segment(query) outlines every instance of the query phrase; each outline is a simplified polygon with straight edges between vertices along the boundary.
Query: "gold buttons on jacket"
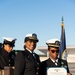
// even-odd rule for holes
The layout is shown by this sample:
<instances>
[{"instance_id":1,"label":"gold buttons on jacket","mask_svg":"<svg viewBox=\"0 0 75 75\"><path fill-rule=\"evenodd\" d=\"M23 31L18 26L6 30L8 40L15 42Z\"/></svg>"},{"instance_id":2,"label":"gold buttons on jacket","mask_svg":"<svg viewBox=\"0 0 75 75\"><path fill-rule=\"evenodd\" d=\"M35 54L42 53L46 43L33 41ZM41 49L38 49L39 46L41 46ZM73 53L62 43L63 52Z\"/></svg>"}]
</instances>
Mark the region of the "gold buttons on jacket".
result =
<instances>
[{"instance_id":1,"label":"gold buttons on jacket","mask_svg":"<svg viewBox=\"0 0 75 75\"><path fill-rule=\"evenodd\" d=\"M39 70L39 67L37 67L37 70Z\"/></svg>"},{"instance_id":2,"label":"gold buttons on jacket","mask_svg":"<svg viewBox=\"0 0 75 75\"><path fill-rule=\"evenodd\" d=\"M10 60L9 61L10 63Z\"/></svg>"},{"instance_id":3,"label":"gold buttons on jacket","mask_svg":"<svg viewBox=\"0 0 75 75\"><path fill-rule=\"evenodd\" d=\"M10 64L9 65L10 67Z\"/></svg>"},{"instance_id":4,"label":"gold buttons on jacket","mask_svg":"<svg viewBox=\"0 0 75 75\"><path fill-rule=\"evenodd\" d=\"M35 73L38 75L38 72Z\"/></svg>"},{"instance_id":5,"label":"gold buttons on jacket","mask_svg":"<svg viewBox=\"0 0 75 75\"><path fill-rule=\"evenodd\" d=\"M39 65L39 63L36 64Z\"/></svg>"}]
</instances>

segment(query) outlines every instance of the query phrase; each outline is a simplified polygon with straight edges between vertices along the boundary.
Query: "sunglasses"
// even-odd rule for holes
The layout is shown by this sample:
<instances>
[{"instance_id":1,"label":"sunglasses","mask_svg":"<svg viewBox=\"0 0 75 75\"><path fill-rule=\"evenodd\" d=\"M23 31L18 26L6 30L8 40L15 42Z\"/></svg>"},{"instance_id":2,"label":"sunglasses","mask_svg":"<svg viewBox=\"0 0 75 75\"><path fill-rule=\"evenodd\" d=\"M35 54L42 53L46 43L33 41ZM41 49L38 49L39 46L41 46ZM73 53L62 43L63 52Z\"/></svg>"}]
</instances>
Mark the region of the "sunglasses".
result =
<instances>
[{"instance_id":1,"label":"sunglasses","mask_svg":"<svg viewBox=\"0 0 75 75\"><path fill-rule=\"evenodd\" d=\"M59 50L51 50L52 53L56 53L54 52L59 53Z\"/></svg>"}]
</instances>

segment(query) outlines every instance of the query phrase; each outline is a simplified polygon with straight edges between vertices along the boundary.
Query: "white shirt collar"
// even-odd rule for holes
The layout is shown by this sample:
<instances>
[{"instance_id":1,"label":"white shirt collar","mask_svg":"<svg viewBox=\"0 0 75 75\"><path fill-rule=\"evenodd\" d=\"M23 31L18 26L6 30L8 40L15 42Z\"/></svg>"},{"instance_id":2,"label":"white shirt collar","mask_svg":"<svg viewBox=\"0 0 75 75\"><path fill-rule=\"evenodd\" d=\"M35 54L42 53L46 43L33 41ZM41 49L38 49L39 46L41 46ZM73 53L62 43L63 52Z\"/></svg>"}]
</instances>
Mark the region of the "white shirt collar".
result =
<instances>
[{"instance_id":1,"label":"white shirt collar","mask_svg":"<svg viewBox=\"0 0 75 75\"><path fill-rule=\"evenodd\" d=\"M54 60L50 57L50 58L54 63L57 62L58 64L58 59Z\"/></svg>"},{"instance_id":2,"label":"white shirt collar","mask_svg":"<svg viewBox=\"0 0 75 75\"><path fill-rule=\"evenodd\" d=\"M26 48L30 53L35 53L33 52L27 48Z\"/></svg>"}]
</instances>

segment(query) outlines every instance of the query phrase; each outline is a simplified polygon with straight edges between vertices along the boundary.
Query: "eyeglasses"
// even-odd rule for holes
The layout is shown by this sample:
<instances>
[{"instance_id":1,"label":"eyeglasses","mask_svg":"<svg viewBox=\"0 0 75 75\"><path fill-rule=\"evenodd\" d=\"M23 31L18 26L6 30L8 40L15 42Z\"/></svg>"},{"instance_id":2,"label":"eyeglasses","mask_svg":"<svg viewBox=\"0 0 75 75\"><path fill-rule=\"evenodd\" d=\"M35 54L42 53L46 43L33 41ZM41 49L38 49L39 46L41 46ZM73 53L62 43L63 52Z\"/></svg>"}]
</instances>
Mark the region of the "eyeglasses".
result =
<instances>
[{"instance_id":1,"label":"eyeglasses","mask_svg":"<svg viewBox=\"0 0 75 75\"><path fill-rule=\"evenodd\" d=\"M56 53L54 52L59 53L59 50L51 50L52 53Z\"/></svg>"}]
</instances>

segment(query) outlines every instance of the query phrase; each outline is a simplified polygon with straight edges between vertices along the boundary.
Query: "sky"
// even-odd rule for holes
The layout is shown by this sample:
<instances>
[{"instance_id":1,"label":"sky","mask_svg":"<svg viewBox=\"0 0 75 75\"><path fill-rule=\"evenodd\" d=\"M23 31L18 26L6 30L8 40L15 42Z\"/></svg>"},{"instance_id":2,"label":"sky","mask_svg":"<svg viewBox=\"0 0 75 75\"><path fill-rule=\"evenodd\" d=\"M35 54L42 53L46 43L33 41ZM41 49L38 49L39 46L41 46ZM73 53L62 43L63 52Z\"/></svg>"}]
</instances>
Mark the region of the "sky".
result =
<instances>
[{"instance_id":1,"label":"sky","mask_svg":"<svg viewBox=\"0 0 75 75\"><path fill-rule=\"evenodd\" d=\"M0 42L3 42L3 38L1 37L10 37L15 38L17 39L15 44L15 48L13 48L19 50L23 49L24 41L24 37L25 39L26 34L35 33L36 33L38 38L39 38L39 43L38 41L37 46L46 46L46 41L50 39L56 38L60 39L61 35L61 25L62 21L61 20L63 15L65 27L66 40L66 44L69 45L75 45L75 41L74 43L75 37L75 33L74 35L75 29L75 24L74 26L75 22L75 0L0 0Z\"/></svg>"}]
</instances>

